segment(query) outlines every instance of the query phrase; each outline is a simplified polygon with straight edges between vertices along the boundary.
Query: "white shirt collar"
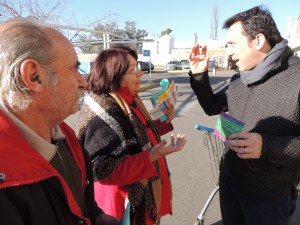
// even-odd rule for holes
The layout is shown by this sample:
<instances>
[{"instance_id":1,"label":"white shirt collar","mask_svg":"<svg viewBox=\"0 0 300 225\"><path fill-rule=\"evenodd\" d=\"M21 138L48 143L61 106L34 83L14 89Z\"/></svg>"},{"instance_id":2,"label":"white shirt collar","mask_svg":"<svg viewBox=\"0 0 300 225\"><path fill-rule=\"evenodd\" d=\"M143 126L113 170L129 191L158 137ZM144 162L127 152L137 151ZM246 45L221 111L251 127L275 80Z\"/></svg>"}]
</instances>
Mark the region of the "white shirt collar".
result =
<instances>
[{"instance_id":1,"label":"white shirt collar","mask_svg":"<svg viewBox=\"0 0 300 225\"><path fill-rule=\"evenodd\" d=\"M31 145L34 149L35 149L48 161L50 161L54 156L56 152L56 145L49 143L42 138L38 135L21 121L4 107L0 106L0 110L12 121L21 132L25 138ZM51 129L51 137L55 140L57 140L65 137L59 126L57 126Z\"/></svg>"}]
</instances>

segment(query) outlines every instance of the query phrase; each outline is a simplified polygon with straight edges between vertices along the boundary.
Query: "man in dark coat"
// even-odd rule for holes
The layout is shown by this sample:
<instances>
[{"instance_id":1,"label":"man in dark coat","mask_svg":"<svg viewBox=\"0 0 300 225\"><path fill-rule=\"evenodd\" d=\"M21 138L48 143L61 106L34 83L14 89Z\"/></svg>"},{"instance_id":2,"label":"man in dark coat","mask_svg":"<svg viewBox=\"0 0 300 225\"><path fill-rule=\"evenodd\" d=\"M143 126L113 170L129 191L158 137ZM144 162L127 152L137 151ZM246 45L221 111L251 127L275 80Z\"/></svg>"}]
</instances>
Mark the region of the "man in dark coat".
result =
<instances>
[{"instance_id":1,"label":"man in dark coat","mask_svg":"<svg viewBox=\"0 0 300 225\"><path fill-rule=\"evenodd\" d=\"M220 202L223 224L228 225L286 225L290 224L290 217L294 210L297 196L297 186L300 176L300 110L299 106L300 76L300 58L293 55L293 51L287 46L287 41L282 38L269 11L259 7L255 7L244 12L238 13L225 21L224 28L228 29L227 40L228 47L227 52L238 67L240 72L233 76L228 86L214 94L209 82L208 69L209 56L206 55L207 47L203 46L201 53L198 44L193 48L190 57L191 63L190 82L200 104L207 115L217 115L226 110L233 117L244 122L245 126L242 132L236 133L228 137L226 144L229 150L220 164Z\"/></svg>"}]
</instances>

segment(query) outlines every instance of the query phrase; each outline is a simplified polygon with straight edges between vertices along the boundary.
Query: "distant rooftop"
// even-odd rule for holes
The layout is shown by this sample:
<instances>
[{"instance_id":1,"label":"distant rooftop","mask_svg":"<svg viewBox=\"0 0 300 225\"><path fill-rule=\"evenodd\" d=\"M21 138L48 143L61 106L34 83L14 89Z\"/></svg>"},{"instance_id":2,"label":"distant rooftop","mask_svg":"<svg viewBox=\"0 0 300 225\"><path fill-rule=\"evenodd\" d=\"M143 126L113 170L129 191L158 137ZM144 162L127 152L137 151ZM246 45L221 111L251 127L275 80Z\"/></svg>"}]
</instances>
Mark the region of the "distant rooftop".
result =
<instances>
[{"instance_id":1,"label":"distant rooftop","mask_svg":"<svg viewBox=\"0 0 300 225\"><path fill-rule=\"evenodd\" d=\"M208 48L212 49L221 48L225 48L226 42L225 40L200 40L197 42L201 45L207 45ZM174 49L188 49L192 48L194 44L193 41L175 41L174 44Z\"/></svg>"}]
</instances>

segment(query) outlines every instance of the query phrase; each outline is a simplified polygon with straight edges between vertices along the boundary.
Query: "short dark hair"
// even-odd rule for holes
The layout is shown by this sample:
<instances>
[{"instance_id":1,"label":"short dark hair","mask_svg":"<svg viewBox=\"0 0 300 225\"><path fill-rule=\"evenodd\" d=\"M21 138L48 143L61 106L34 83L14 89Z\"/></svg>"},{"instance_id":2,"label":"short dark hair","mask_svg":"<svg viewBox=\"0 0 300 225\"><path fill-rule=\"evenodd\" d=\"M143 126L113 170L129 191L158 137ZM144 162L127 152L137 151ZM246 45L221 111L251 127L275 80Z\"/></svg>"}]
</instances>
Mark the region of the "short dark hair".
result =
<instances>
[{"instance_id":1,"label":"short dark hair","mask_svg":"<svg viewBox=\"0 0 300 225\"><path fill-rule=\"evenodd\" d=\"M246 37L250 40L254 39L256 35L260 33L264 35L272 48L278 43L282 41L283 39L271 14L269 10L265 9L261 4L261 6L257 6L243 12L235 14L235 15L227 19L224 23L223 28L227 29L235 23L240 21L244 33Z\"/></svg>"},{"instance_id":2,"label":"short dark hair","mask_svg":"<svg viewBox=\"0 0 300 225\"><path fill-rule=\"evenodd\" d=\"M87 89L93 92L98 94L103 93L108 93L114 91L118 91L120 88L120 82L123 77L128 69L130 65L130 61L129 60L128 55L130 55L137 60L138 56L134 50L124 46L116 46L100 52L95 61L92 69L90 73L87 77L88 84Z\"/></svg>"}]
</instances>

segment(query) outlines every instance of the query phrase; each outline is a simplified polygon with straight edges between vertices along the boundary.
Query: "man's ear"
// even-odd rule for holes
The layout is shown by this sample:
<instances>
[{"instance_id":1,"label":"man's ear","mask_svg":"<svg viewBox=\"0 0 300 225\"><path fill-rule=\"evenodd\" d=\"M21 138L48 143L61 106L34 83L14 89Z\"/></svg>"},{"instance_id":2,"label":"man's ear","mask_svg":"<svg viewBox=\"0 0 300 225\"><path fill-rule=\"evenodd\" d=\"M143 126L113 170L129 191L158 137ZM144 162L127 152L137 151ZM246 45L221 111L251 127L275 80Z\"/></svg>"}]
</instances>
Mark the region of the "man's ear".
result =
<instances>
[{"instance_id":1,"label":"man's ear","mask_svg":"<svg viewBox=\"0 0 300 225\"><path fill-rule=\"evenodd\" d=\"M266 44L266 40L265 35L264 35L260 33L256 35L254 42L255 46L257 50L261 50L265 45Z\"/></svg>"},{"instance_id":2,"label":"man's ear","mask_svg":"<svg viewBox=\"0 0 300 225\"><path fill-rule=\"evenodd\" d=\"M20 68L20 74L23 81L26 87L27 87L33 91L37 92L41 90L42 86L42 77L39 75L43 72L40 65L36 60L31 59L27 59L23 61Z\"/></svg>"},{"instance_id":3,"label":"man's ear","mask_svg":"<svg viewBox=\"0 0 300 225\"><path fill-rule=\"evenodd\" d=\"M256 50L262 52L260 53L268 54L271 50L272 48L269 43L265 36L266 35L261 34L257 34L254 41L255 46Z\"/></svg>"}]
</instances>

